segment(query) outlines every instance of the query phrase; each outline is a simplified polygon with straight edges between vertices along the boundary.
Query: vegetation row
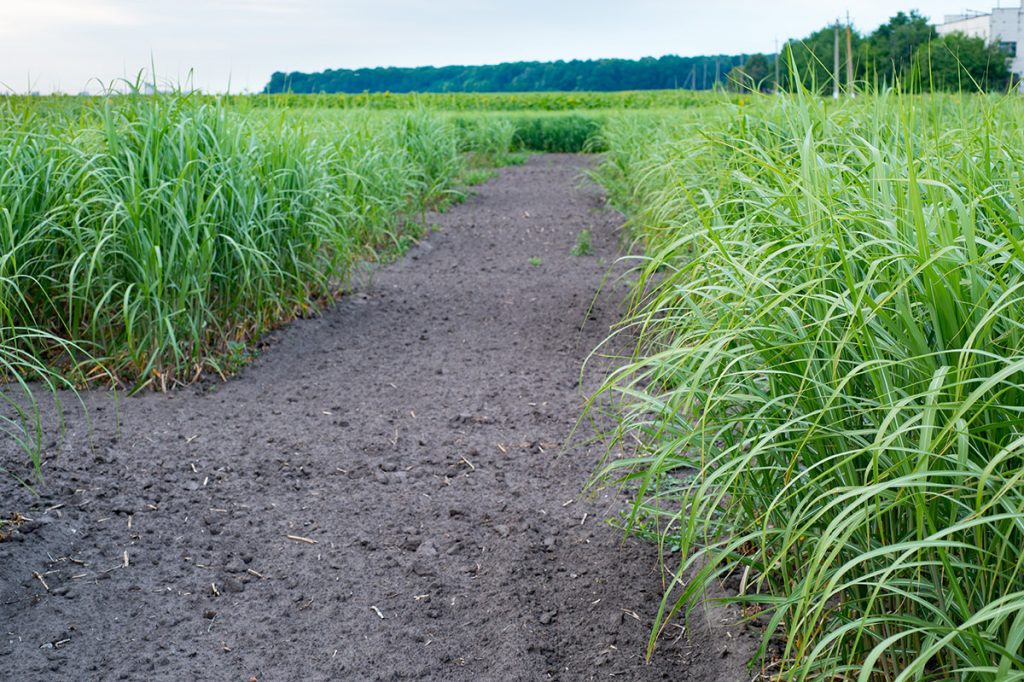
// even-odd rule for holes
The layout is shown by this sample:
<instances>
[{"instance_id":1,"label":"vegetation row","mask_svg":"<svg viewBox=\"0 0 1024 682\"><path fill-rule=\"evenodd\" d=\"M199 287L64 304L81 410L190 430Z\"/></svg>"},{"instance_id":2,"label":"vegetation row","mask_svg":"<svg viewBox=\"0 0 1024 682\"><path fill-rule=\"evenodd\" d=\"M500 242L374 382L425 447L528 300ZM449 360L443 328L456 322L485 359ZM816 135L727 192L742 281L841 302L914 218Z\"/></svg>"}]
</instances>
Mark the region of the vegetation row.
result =
<instances>
[{"instance_id":1,"label":"vegetation row","mask_svg":"<svg viewBox=\"0 0 1024 682\"><path fill-rule=\"evenodd\" d=\"M466 116L416 109L388 112L345 111L313 107L268 107L183 93L147 97L137 93L93 98L6 98L0 108L0 376L27 389L19 393L0 392L5 405L0 426L36 457L41 431L25 382L41 378L67 386L114 382L133 391L146 386L162 390L212 372L227 376L245 361L260 334L331 301L344 287L353 265L404 248L421 234L426 208L459 196L457 184L467 159L486 165L512 162L520 150L581 151L597 134L600 119L586 114L528 113Z\"/></svg>"},{"instance_id":2,"label":"vegetation row","mask_svg":"<svg viewBox=\"0 0 1024 682\"><path fill-rule=\"evenodd\" d=\"M1016 97L903 96L893 91L833 104L805 93L754 99L660 121L626 114L607 123L603 180L627 211L642 252L631 313L618 335L637 339L634 356L609 376L599 396L616 396L617 436L634 454L609 458L598 478L601 483L629 482L636 496L627 526L658 541L666 557L665 594L651 647L668 618L695 608L715 582L730 579L738 594L729 598L765 627L760 662L769 674L788 680L1024 680L1024 274L1021 128L1024 106Z\"/></svg>"}]
</instances>

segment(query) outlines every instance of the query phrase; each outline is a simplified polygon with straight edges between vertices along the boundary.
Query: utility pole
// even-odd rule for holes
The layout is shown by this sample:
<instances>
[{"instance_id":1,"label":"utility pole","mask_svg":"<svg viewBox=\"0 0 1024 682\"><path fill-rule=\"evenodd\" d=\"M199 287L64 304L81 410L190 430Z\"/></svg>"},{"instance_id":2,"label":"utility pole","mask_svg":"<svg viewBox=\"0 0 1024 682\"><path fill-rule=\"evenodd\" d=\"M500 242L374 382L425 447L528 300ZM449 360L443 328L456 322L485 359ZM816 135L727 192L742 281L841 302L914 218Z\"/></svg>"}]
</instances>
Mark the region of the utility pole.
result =
<instances>
[{"instance_id":1,"label":"utility pole","mask_svg":"<svg viewBox=\"0 0 1024 682\"><path fill-rule=\"evenodd\" d=\"M775 40L775 86L774 90L775 94L780 94L781 90L780 85L780 60L781 56L779 48L779 42L777 38Z\"/></svg>"},{"instance_id":2,"label":"utility pole","mask_svg":"<svg viewBox=\"0 0 1024 682\"><path fill-rule=\"evenodd\" d=\"M840 46L839 21L837 20L834 27L834 46L833 91L833 99L839 99L839 83L840 61Z\"/></svg>"},{"instance_id":3,"label":"utility pole","mask_svg":"<svg viewBox=\"0 0 1024 682\"><path fill-rule=\"evenodd\" d=\"M846 67L846 71L847 79L846 84L847 92L850 97L855 97L853 65L852 45L851 28L849 12L847 12L846 37L846 50L847 54Z\"/></svg>"}]
</instances>

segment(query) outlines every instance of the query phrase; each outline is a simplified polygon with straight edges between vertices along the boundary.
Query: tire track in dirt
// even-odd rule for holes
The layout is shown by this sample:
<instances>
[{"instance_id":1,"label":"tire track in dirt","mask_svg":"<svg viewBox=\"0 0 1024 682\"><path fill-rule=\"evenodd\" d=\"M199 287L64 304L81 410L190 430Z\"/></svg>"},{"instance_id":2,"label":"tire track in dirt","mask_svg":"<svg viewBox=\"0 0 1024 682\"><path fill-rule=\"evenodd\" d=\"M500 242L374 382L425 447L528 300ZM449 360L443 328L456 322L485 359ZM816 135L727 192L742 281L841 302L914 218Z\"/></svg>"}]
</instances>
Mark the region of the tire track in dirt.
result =
<instances>
[{"instance_id":1,"label":"tire track in dirt","mask_svg":"<svg viewBox=\"0 0 1024 682\"><path fill-rule=\"evenodd\" d=\"M616 254L620 216L604 207L600 189L580 179L591 158L545 154L507 170L463 204L431 219L441 228L400 262L376 270L366 284L318 318L296 322L268 338L260 358L226 384L115 401L104 391L85 395L93 433L79 409L67 408L67 434L47 450L46 482L36 499L6 480L4 512L19 510L31 519L0 547L0 669L5 679L290 680L345 679L526 680L655 679L750 680L743 663L750 650L750 635L717 609L694 619L687 634L673 627L650 665L642 657L661 589L655 547L623 537L604 522L623 509L625 498L615 493L577 499L602 450L579 442L556 458L581 409L579 366L621 314L622 285L608 285L587 314L597 287ZM580 229L592 229L595 253L582 258L569 255ZM4 453L0 465L25 470L18 453Z\"/></svg>"}]
</instances>

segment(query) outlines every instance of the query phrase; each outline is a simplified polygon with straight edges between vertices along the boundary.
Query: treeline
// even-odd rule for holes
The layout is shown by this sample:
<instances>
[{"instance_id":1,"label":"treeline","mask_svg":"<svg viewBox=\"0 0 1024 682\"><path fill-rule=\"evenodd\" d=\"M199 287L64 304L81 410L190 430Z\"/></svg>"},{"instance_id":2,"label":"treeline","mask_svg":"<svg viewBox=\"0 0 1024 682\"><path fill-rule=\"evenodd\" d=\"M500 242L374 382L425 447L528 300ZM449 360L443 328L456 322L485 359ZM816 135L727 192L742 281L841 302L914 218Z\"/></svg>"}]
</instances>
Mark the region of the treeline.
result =
<instances>
[{"instance_id":1,"label":"treeline","mask_svg":"<svg viewBox=\"0 0 1024 682\"><path fill-rule=\"evenodd\" d=\"M834 45L836 26L829 25L804 38L787 41L778 54L728 55L688 57L664 56L659 58L579 60L547 62L513 62L494 65L466 66L383 67L354 69L331 69L316 73L274 72L263 93L402 93L517 92L659 90L669 89L710 90L721 84L737 89L792 90L798 82L810 90L825 93L833 88ZM853 83L848 82L846 27L840 27L841 67L838 76L840 88L897 86L917 91L940 90L1006 90L1012 82L1008 55L997 45L959 34L940 36L925 16L915 11L899 13L867 35L851 29L849 38Z\"/></svg>"},{"instance_id":2,"label":"treeline","mask_svg":"<svg viewBox=\"0 0 1024 682\"><path fill-rule=\"evenodd\" d=\"M746 54L692 57L664 56L659 58L579 60L547 62L515 62L481 66L409 67L386 67L355 69L335 69L314 73L274 72L263 93L340 93L391 92L395 93L593 91L650 90L683 88L694 90L714 89L716 83L725 83L727 74L748 61Z\"/></svg>"},{"instance_id":3,"label":"treeline","mask_svg":"<svg viewBox=\"0 0 1024 682\"><path fill-rule=\"evenodd\" d=\"M849 37L853 82L849 82L847 70L847 27L839 27L841 60L837 84L843 92L854 88L895 86L912 91L1001 91L1010 87L1013 77L1009 67L1010 56L997 45L956 33L940 37L927 18L914 11L908 13L900 12L868 35L851 30ZM836 25L823 28L800 40L788 41L778 55L779 63L776 71L776 55L753 54L746 62L729 73L727 80L733 89L792 90L799 83L809 90L822 93L831 92L835 83L833 72Z\"/></svg>"}]
</instances>

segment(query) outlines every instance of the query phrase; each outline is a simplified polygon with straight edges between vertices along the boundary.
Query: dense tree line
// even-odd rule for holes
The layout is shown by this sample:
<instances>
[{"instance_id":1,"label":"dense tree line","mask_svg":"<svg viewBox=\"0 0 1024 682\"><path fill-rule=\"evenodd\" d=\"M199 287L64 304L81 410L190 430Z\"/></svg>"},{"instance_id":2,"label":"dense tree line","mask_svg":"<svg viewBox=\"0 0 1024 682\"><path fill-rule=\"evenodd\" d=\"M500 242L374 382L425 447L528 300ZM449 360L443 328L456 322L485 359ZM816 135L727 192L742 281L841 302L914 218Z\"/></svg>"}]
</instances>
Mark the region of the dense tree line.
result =
<instances>
[{"instance_id":1,"label":"dense tree line","mask_svg":"<svg viewBox=\"0 0 1024 682\"><path fill-rule=\"evenodd\" d=\"M275 72L264 89L266 93L294 92L299 93L426 92L506 92L647 90L680 88L706 90L725 82L727 73L746 62L746 55L692 57L666 56L660 58L580 60L547 62L516 62L479 66L414 67L409 68L391 67L327 70L315 73L291 73Z\"/></svg>"},{"instance_id":2,"label":"dense tree line","mask_svg":"<svg viewBox=\"0 0 1024 682\"><path fill-rule=\"evenodd\" d=\"M792 90L798 82L810 90L826 93L832 89L835 26L827 26L800 40L789 40L778 54L730 55L689 57L665 56L660 58L580 60L547 62L514 62L483 66L389 67L326 70L314 73L273 73L264 93L485 92L604 91L673 89L707 90L723 83L737 89ZM938 90L1006 90L1012 81L1008 56L996 45L958 34L940 37L925 16L915 12L900 12L869 34L850 31L854 86L884 87L894 85L917 91ZM838 83L844 91L852 85L847 83L845 27L840 29L842 63Z\"/></svg>"},{"instance_id":3,"label":"dense tree line","mask_svg":"<svg viewBox=\"0 0 1024 682\"><path fill-rule=\"evenodd\" d=\"M850 37L854 84L848 83L846 64L847 44L845 27L839 27L841 63L838 78L840 88L897 86L912 91L949 90L972 90L1000 91L1009 88L1013 77L1009 68L1009 56L997 45L955 33L941 37L925 17L913 11L899 13L868 35L851 30ZM798 83L812 91L827 93L833 89L834 46L836 26L827 26L801 40L789 40L779 54L778 87L791 91ZM728 74L728 81L735 89L757 89L768 91L776 87L775 55L756 54Z\"/></svg>"}]
</instances>

